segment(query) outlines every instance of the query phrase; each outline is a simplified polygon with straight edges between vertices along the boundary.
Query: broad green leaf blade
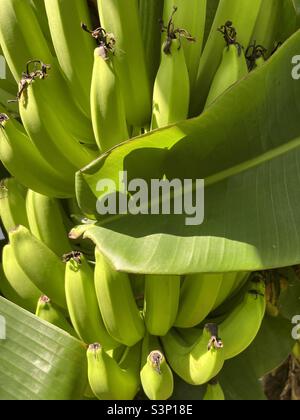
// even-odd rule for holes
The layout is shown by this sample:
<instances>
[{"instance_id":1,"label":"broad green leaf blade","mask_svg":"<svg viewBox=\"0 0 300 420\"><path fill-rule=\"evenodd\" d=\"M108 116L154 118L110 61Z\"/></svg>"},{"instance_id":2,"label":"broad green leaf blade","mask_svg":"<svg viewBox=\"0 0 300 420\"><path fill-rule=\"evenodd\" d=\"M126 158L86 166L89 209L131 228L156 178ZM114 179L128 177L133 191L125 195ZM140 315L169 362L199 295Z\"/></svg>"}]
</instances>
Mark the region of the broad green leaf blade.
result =
<instances>
[{"instance_id":1,"label":"broad green leaf blade","mask_svg":"<svg viewBox=\"0 0 300 420\"><path fill-rule=\"evenodd\" d=\"M57 328L41 320L1 297L0 298L0 323L6 322L6 340L0 340L0 400L69 400L82 398L87 383L86 364L86 351L83 344Z\"/></svg>"},{"instance_id":2,"label":"broad green leaf blade","mask_svg":"<svg viewBox=\"0 0 300 420\"><path fill-rule=\"evenodd\" d=\"M117 269L130 272L182 274L200 272L254 271L268 268L289 266L300 262L300 173L299 169L300 151L300 82L292 78L292 58L299 53L300 32L296 32L267 63L229 90L200 117L159 130L131 141L126 142L110 151L77 174L77 195L83 197L90 196L88 213L95 213L98 181L107 178L119 184L119 171L127 171L129 180L139 178L147 180L161 178L164 174L169 179L205 179L205 220L201 226L186 226L186 215L155 216L147 215L123 215L103 217L96 226L87 226L86 237L91 238L109 258Z\"/></svg>"},{"instance_id":3,"label":"broad green leaf blade","mask_svg":"<svg viewBox=\"0 0 300 420\"><path fill-rule=\"evenodd\" d=\"M296 315L300 314L300 279L296 273L295 269L291 268L288 268L281 271L281 275L285 277L288 281L287 288L284 290L282 290L280 295L278 305L280 313L283 317L287 319L291 322L292 318Z\"/></svg>"}]
</instances>

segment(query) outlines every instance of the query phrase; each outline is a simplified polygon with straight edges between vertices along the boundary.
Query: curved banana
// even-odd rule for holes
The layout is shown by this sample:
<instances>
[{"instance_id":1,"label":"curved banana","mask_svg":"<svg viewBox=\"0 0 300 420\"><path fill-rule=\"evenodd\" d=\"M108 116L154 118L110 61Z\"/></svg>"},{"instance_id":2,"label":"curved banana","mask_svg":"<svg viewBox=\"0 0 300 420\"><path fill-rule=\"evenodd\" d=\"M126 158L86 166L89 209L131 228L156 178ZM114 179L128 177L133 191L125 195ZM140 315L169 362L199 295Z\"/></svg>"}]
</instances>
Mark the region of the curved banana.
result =
<instances>
[{"instance_id":1,"label":"curved banana","mask_svg":"<svg viewBox=\"0 0 300 420\"><path fill-rule=\"evenodd\" d=\"M176 320L174 324L176 327L183 328L188 328L193 327L201 323L211 311L214 305L223 281L223 274L198 274L186 276L183 282L180 293L180 299L178 312Z\"/></svg>"},{"instance_id":2,"label":"curved banana","mask_svg":"<svg viewBox=\"0 0 300 420\"><path fill-rule=\"evenodd\" d=\"M221 304L225 302L228 297L230 297L234 289L237 284L239 273L233 272L231 273L225 273L221 276L223 277L221 285L219 289L217 297L213 306L212 311L219 307Z\"/></svg>"},{"instance_id":3,"label":"curved banana","mask_svg":"<svg viewBox=\"0 0 300 420\"><path fill-rule=\"evenodd\" d=\"M257 20L261 5L264 0L243 0L242 4L234 0L220 0L213 24L200 61L194 90L192 92L191 98L190 115L195 116L199 115L203 109L207 99L211 84L222 59L222 54L224 49L224 45L218 30L224 23L229 21L233 22L239 37L239 43L246 48L249 44Z\"/></svg>"},{"instance_id":4,"label":"curved banana","mask_svg":"<svg viewBox=\"0 0 300 420\"><path fill-rule=\"evenodd\" d=\"M130 274L130 281L133 294L138 307L142 310L144 306L145 285L145 277L144 275L136 274Z\"/></svg>"},{"instance_id":5,"label":"curved banana","mask_svg":"<svg viewBox=\"0 0 300 420\"><path fill-rule=\"evenodd\" d=\"M163 354L158 338L150 335L146 334L143 341L142 350L142 359L140 376L143 389L147 397L151 400L167 400L172 396L174 388L174 381L173 374Z\"/></svg>"},{"instance_id":6,"label":"curved banana","mask_svg":"<svg viewBox=\"0 0 300 420\"><path fill-rule=\"evenodd\" d=\"M45 7L45 0L29 0L32 8L39 22L40 26L41 29L48 44L48 46L54 56L56 54L55 53L52 42L49 25Z\"/></svg>"},{"instance_id":7,"label":"curved banana","mask_svg":"<svg viewBox=\"0 0 300 420\"><path fill-rule=\"evenodd\" d=\"M178 310L180 291L180 283L181 281L180 276L166 275L162 276L158 275L146 275L145 280L144 311L144 317L147 330L151 335L162 336L166 335L167 333L174 324Z\"/></svg>"},{"instance_id":8,"label":"curved banana","mask_svg":"<svg viewBox=\"0 0 300 420\"><path fill-rule=\"evenodd\" d=\"M0 158L7 170L18 180L27 187L40 193L53 197L66 198L74 195L74 179L67 180L63 172L59 174L41 155L35 145L30 141L23 128L16 120L10 119L3 122L0 128ZM27 168L34 168L35 171L28 170Z\"/></svg>"},{"instance_id":9,"label":"curved banana","mask_svg":"<svg viewBox=\"0 0 300 420\"><path fill-rule=\"evenodd\" d=\"M137 127L143 127L149 123L151 116L151 98L149 77L147 73L145 57L142 40L137 0L128 0L125 2L122 0L98 0L98 6L101 24L108 32L112 33L116 41L117 49L115 53L115 59L116 71L119 77L126 110L126 116L128 124Z\"/></svg>"},{"instance_id":10,"label":"curved banana","mask_svg":"<svg viewBox=\"0 0 300 420\"><path fill-rule=\"evenodd\" d=\"M110 336L106 330L99 310L95 291L93 271L85 258L81 253L76 252L65 256L66 265L65 280L65 287L68 310L73 325L80 338L87 344L96 341L101 342L101 346L106 350L116 347L119 344Z\"/></svg>"},{"instance_id":11,"label":"curved banana","mask_svg":"<svg viewBox=\"0 0 300 420\"><path fill-rule=\"evenodd\" d=\"M103 47L97 47L94 53L94 63L90 98L92 121L96 141L100 151L104 152L116 145L129 138L128 130L126 121L125 108L120 88L119 80L115 70L115 64L114 66L115 57L111 54L103 58Z\"/></svg>"},{"instance_id":12,"label":"curved banana","mask_svg":"<svg viewBox=\"0 0 300 420\"><path fill-rule=\"evenodd\" d=\"M200 59L202 51L206 17L207 4L207 0L189 0L188 7L186 0L165 0L164 5L164 12L163 17L165 22L167 22L175 5L178 9L176 15L174 15L174 23L177 28L182 28L190 33L195 39L194 43L187 42L183 40L182 44L185 55L186 63L188 69L190 80L190 85L191 91L193 91L196 80Z\"/></svg>"},{"instance_id":13,"label":"curved banana","mask_svg":"<svg viewBox=\"0 0 300 420\"><path fill-rule=\"evenodd\" d=\"M58 200L38 193L31 190L28 190L26 198L26 210L29 224L29 228L32 234L47 246L60 257L65 254L71 251L71 246L68 238L68 234L64 224L61 206Z\"/></svg>"},{"instance_id":14,"label":"curved banana","mask_svg":"<svg viewBox=\"0 0 300 420\"><path fill-rule=\"evenodd\" d=\"M253 281L250 281L249 286L241 303L239 303L219 326L219 334L224 345L224 356L225 360L233 358L243 352L254 340L261 326L265 313L266 308L265 285L262 280L257 280Z\"/></svg>"},{"instance_id":15,"label":"curved banana","mask_svg":"<svg viewBox=\"0 0 300 420\"><path fill-rule=\"evenodd\" d=\"M93 344L89 346L87 353L88 367L88 377L91 388L96 397L101 400L133 400L137 393L140 385L139 371L140 367L140 343L130 348L127 347L119 363L110 355L104 351L100 344Z\"/></svg>"},{"instance_id":16,"label":"curved banana","mask_svg":"<svg viewBox=\"0 0 300 420\"><path fill-rule=\"evenodd\" d=\"M35 313L37 317L47 322L52 324L65 331L71 335L76 337L76 333L69 323L63 313L59 308L55 306L47 296L44 295L39 298Z\"/></svg>"},{"instance_id":17,"label":"curved banana","mask_svg":"<svg viewBox=\"0 0 300 420\"><path fill-rule=\"evenodd\" d=\"M32 235L29 230L22 226L20 226L9 233L9 239L17 262L21 268L31 281L44 293L51 298L52 301L63 308L67 308L65 295L64 280L65 268L63 263L56 254L52 251L44 244Z\"/></svg>"},{"instance_id":18,"label":"curved banana","mask_svg":"<svg viewBox=\"0 0 300 420\"><path fill-rule=\"evenodd\" d=\"M8 178L0 182L0 214L4 228L8 232L13 229L20 224L28 228L28 220L26 212L26 205L25 201L26 195L26 190L16 179L12 178Z\"/></svg>"},{"instance_id":19,"label":"curved banana","mask_svg":"<svg viewBox=\"0 0 300 420\"><path fill-rule=\"evenodd\" d=\"M277 33L278 25L280 25L282 13L284 5L284 2L280 2L276 0L263 0L261 6L252 37L253 41L260 45L264 46L270 53L274 47L275 42L280 40L276 39Z\"/></svg>"},{"instance_id":20,"label":"curved banana","mask_svg":"<svg viewBox=\"0 0 300 420\"><path fill-rule=\"evenodd\" d=\"M220 384L217 379L214 379L207 384L207 388L205 394L203 398L203 400L210 401L223 401L225 400L225 396L222 388Z\"/></svg>"},{"instance_id":21,"label":"curved banana","mask_svg":"<svg viewBox=\"0 0 300 420\"><path fill-rule=\"evenodd\" d=\"M5 275L6 281L4 279L4 283L6 283L7 287L4 286L4 295L7 290L8 294L8 298L25 309L29 311L34 313L36 308L36 304L38 300L42 293L34 284L28 276L24 271L20 265L15 255L13 247L10 245L6 245L3 249L2 257L3 269Z\"/></svg>"},{"instance_id":22,"label":"curved banana","mask_svg":"<svg viewBox=\"0 0 300 420\"><path fill-rule=\"evenodd\" d=\"M96 246L95 254L96 258L95 277L95 285L98 302L105 326L110 335L116 340L121 343L128 346L132 346L143 338L145 333L145 327L144 322L138 308L131 288L129 276L127 274L115 271L106 258L100 252Z\"/></svg>"},{"instance_id":23,"label":"curved banana","mask_svg":"<svg viewBox=\"0 0 300 420\"><path fill-rule=\"evenodd\" d=\"M227 34L236 30L230 25L231 21L224 25L224 28L225 37L229 36L229 39L226 38L227 45L224 49L221 63L213 79L207 99L205 107L206 108L212 104L218 97L242 78L248 74L248 68L245 56L241 46L236 41L236 35Z\"/></svg>"},{"instance_id":24,"label":"curved banana","mask_svg":"<svg viewBox=\"0 0 300 420\"><path fill-rule=\"evenodd\" d=\"M173 328L162 340L163 345L168 362L176 374L189 384L194 385L202 385L208 382L218 374L222 368L224 363L224 352L222 344L218 337L217 325L210 324L205 326L203 331L199 330L181 330L180 333Z\"/></svg>"},{"instance_id":25,"label":"curved banana","mask_svg":"<svg viewBox=\"0 0 300 420\"><path fill-rule=\"evenodd\" d=\"M91 75L93 63L92 57L93 45L92 39L86 37L81 28L81 22L85 22L89 25L89 13L87 4L85 0L46 0L45 5L51 35L57 58L63 73L68 83L73 97L86 116L90 117L89 97L91 82Z\"/></svg>"},{"instance_id":26,"label":"curved banana","mask_svg":"<svg viewBox=\"0 0 300 420\"><path fill-rule=\"evenodd\" d=\"M184 53L179 36L174 28L173 15L172 15L168 24L164 29L167 33L165 41L163 45L161 61L154 85L153 100L152 117L151 128L154 129L169 125L186 119L188 115L190 92L190 87L189 76ZM174 8L174 15L176 10Z\"/></svg>"}]
</instances>

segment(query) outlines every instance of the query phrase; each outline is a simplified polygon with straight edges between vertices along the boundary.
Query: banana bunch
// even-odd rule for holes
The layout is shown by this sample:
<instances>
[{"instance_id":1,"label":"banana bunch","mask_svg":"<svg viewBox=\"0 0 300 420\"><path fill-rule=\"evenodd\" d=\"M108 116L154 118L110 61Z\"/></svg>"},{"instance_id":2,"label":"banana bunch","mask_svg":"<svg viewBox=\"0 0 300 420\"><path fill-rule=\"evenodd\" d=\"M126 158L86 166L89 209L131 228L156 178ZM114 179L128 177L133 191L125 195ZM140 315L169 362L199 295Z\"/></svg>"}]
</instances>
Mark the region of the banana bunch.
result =
<instances>
[{"instance_id":1,"label":"banana bunch","mask_svg":"<svg viewBox=\"0 0 300 420\"><path fill-rule=\"evenodd\" d=\"M83 214L87 204L75 200L75 173L86 167L103 153L108 155L113 147L138 135L198 115L250 71L262 65L271 54L282 7L277 0L242 0L220 0L211 30L206 41L204 36L208 6L207 0L99 0L92 2L100 16L91 16L87 0L1 0L0 17L0 52L4 54L7 65L7 80L0 80L0 159L11 177L0 182L0 216L3 229L7 234L8 240L3 249L0 270L0 291L6 298L83 342L87 349L88 378L92 394L98 399L119 400L134 399L140 392L151 400L165 400L171 398L174 390L174 373L190 385L206 385L205 400L224 400L224 393L217 377L226 361L237 356L251 345L259 330L266 310L271 311L275 303L276 285L268 283L264 277L244 272L214 273L196 273L185 276L119 272L113 265L103 250L73 234L74 225L92 222L90 214Z\"/></svg>"}]
</instances>

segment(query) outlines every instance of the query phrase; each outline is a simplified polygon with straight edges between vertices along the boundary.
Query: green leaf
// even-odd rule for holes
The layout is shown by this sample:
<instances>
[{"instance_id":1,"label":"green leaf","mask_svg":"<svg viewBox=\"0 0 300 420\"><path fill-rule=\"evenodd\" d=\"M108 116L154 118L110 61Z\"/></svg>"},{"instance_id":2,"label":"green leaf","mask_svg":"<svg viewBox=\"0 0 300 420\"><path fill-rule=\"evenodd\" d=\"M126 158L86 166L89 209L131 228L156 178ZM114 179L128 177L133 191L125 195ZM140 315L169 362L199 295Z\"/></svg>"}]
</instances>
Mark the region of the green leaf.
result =
<instances>
[{"instance_id":1,"label":"green leaf","mask_svg":"<svg viewBox=\"0 0 300 420\"><path fill-rule=\"evenodd\" d=\"M243 357L247 360L250 369L254 371L257 378L261 378L280 366L287 358L291 352L292 349L295 342L292 337L292 326L291 322L281 317L277 317L275 318L267 316L265 318L261 328L256 338L249 348L243 353Z\"/></svg>"},{"instance_id":2,"label":"green leaf","mask_svg":"<svg viewBox=\"0 0 300 420\"><path fill-rule=\"evenodd\" d=\"M90 196L88 213L95 213L98 181L104 178L119 182L119 171L128 171L128 179L141 178L147 181L165 176L169 179L205 179L205 220L201 226L185 226L186 215L155 216L147 215L123 215L103 217L96 226L85 227L87 237L93 240L118 269L130 272L177 274L205 272L252 271L293 265L300 262L300 202L299 191L300 173L299 169L300 153L300 82L292 78L292 57L299 54L300 32L296 32L265 64L224 94L200 117L179 123L124 143L108 152L77 174L77 194L79 198Z\"/></svg>"},{"instance_id":3,"label":"green leaf","mask_svg":"<svg viewBox=\"0 0 300 420\"><path fill-rule=\"evenodd\" d=\"M293 268L286 268L288 269L281 270L281 274L288 280L287 288L281 291L278 304L279 310L281 315L290 321L295 315L300 314L300 280Z\"/></svg>"},{"instance_id":4,"label":"green leaf","mask_svg":"<svg viewBox=\"0 0 300 420\"><path fill-rule=\"evenodd\" d=\"M82 398L87 383L86 364L86 351L84 345L61 330L41 320L15 305L0 297L0 325L5 319L6 325L6 340L0 340L0 400L69 400Z\"/></svg>"}]
</instances>

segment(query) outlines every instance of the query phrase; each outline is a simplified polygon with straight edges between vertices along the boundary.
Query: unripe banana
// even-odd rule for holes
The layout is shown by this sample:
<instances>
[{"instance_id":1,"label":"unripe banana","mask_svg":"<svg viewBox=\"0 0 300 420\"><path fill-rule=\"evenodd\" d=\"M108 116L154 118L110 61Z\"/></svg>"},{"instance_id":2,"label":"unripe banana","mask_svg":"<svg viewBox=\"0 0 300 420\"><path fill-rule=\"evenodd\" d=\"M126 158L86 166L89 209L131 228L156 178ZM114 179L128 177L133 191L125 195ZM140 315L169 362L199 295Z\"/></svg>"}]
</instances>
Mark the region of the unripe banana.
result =
<instances>
[{"instance_id":1,"label":"unripe banana","mask_svg":"<svg viewBox=\"0 0 300 420\"><path fill-rule=\"evenodd\" d=\"M224 353L221 342L218 337L216 326L206 326L203 331L199 330L181 330L180 334L173 328L162 340L167 359L172 368L183 380L192 385L202 385L208 382L218 374L222 368L224 363ZM189 335L192 332L192 339L188 336L186 339L185 334Z\"/></svg>"},{"instance_id":2,"label":"unripe banana","mask_svg":"<svg viewBox=\"0 0 300 420\"><path fill-rule=\"evenodd\" d=\"M252 37L253 41L260 45L264 46L270 53L274 46L274 43L280 39L276 39L278 27L280 25L282 13L285 6L283 2L276 0L263 0L261 6Z\"/></svg>"},{"instance_id":3,"label":"unripe banana","mask_svg":"<svg viewBox=\"0 0 300 420\"><path fill-rule=\"evenodd\" d=\"M93 63L92 57L93 45L92 39L85 36L80 26L81 22L85 22L89 25L89 13L87 4L85 0L47 0L45 4L51 35L57 58L63 73L70 87L71 93L76 102L86 116L90 116L89 97L91 82L91 75Z\"/></svg>"},{"instance_id":4,"label":"unripe banana","mask_svg":"<svg viewBox=\"0 0 300 420\"><path fill-rule=\"evenodd\" d=\"M205 107L206 108L212 104L218 97L242 78L248 74L248 68L246 59L243 51L241 46L237 43L229 43L224 49L222 58L221 63L213 79L207 99ZM234 28L230 25L224 25L225 30L234 30ZM237 42L231 39L230 42Z\"/></svg>"},{"instance_id":5,"label":"unripe banana","mask_svg":"<svg viewBox=\"0 0 300 420\"><path fill-rule=\"evenodd\" d=\"M186 119L188 115L190 92L189 77L183 50L178 39L173 39L171 43L170 49L168 53L164 52L165 46L163 48L160 66L156 78L154 86L153 99L152 121L151 125L152 129L163 127Z\"/></svg>"},{"instance_id":6,"label":"unripe banana","mask_svg":"<svg viewBox=\"0 0 300 420\"><path fill-rule=\"evenodd\" d=\"M12 301L27 310L34 313L36 308L36 303L41 295L42 293L33 283L26 273L24 271L18 262L13 249L12 245L6 245L3 249L2 259L3 265L3 269L6 279L5 283L9 286L4 289L4 295L6 290L8 291L8 298L12 298ZM12 297L10 291L12 291Z\"/></svg>"},{"instance_id":7,"label":"unripe banana","mask_svg":"<svg viewBox=\"0 0 300 420\"><path fill-rule=\"evenodd\" d=\"M16 120L10 119L3 122L0 128L0 157L4 165L10 173L27 187L40 193L54 197L59 197L63 198L72 196L74 193L74 179L67 180L63 172L60 174L51 167L47 161L42 156L34 144L30 141L23 128ZM28 170L27 168L35 168L35 171Z\"/></svg>"},{"instance_id":8,"label":"unripe banana","mask_svg":"<svg viewBox=\"0 0 300 420\"><path fill-rule=\"evenodd\" d=\"M158 275L146 275L145 280L144 312L144 317L147 330L151 335L162 336L166 335L174 324L178 310L180 290L180 283L181 281L180 276L166 275L162 276Z\"/></svg>"},{"instance_id":9,"label":"unripe banana","mask_svg":"<svg viewBox=\"0 0 300 420\"><path fill-rule=\"evenodd\" d=\"M224 401L225 399L224 393L220 384L217 379L214 379L208 383L207 386L207 387L203 400L210 401Z\"/></svg>"},{"instance_id":10,"label":"unripe banana","mask_svg":"<svg viewBox=\"0 0 300 420\"><path fill-rule=\"evenodd\" d=\"M67 303L70 318L75 329L80 338L87 344L96 341L101 342L101 346L107 350L119 346L108 333L105 328L98 306L94 283L94 273L84 256L79 253L72 253L64 257L66 260L65 286Z\"/></svg>"},{"instance_id":11,"label":"unripe banana","mask_svg":"<svg viewBox=\"0 0 300 420\"><path fill-rule=\"evenodd\" d=\"M115 60L116 70L119 77L125 105L127 122L134 127L143 127L149 123L151 116L151 98L149 77L147 73L140 26L137 0L128 0L125 2L122 0L98 0L98 6L101 24L107 31L113 34L116 41L117 49L115 53Z\"/></svg>"},{"instance_id":12,"label":"unripe banana","mask_svg":"<svg viewBox=\"0 0 300 420\"><path fill-rule=\"evenodd\" d=\"M165 0L164 5L164 22L167 22L175 5L178 9L177 13L174 16L174 23L177 28L182 28L190 33L195 39L195 43L190 43L183 39L182 44L185 55L186 63L188 69L190 80L190 85L191 91L193 91L196 80L202 50L205 26L207 2L207 0L189 0L188 6L186 0Z\"/></svg>"},{"instance_id":13,"label":"unripe banana","mask_svg":"<svg viewBox=\"0 0 300 420\"><path fill-rule=\"evenodd\" d=\"M145 58L148 72L151 84L151 88L153 88L154 81L159 67L160 61L161 40L160 25L159 23L163 16L164 0L148 1L150 0L139 0L139 16L142 38L145 54Z\"/></svg>"},{"instance_id":14,"label":"unripe banana","mask_svg":"<svg viewBox=\"0 0 300 420\"><path fill-rule=\"evenodd\" d=\"M218 294L212 309L213 310L217 308L223 303L226 301L226 300L231 294L237 283L237 279L238 273L234 272L230 273L224 273L222 277L223 277L221 285L219 289Z\"/></svg>"},{"instance_id":15,"label":"unripe banana","mask_svg":"<svg viewBox=\"0 0 300 420\"><path fill-rule=\"evenodd\" d=\"M135 274L131 274L130 277L130 281L133 294L138 307L142 310L144 306L145 285L145 276L143 275Z\"/></svg>"},{"instance_id":16,"label":"unripe banana","mask_svg":"<svg viewBox=\"0 0 300 420\"><path fill-rule=\"evenodd\" d=\"M128 346L132 346L143 338L145 333L145 327L144 322L138 308L132 291L128 274L115 271L106 258L100 252L96 247L95 254L96 258L95 279L95 285L98 302L105 326L110 335L116 340L121 343Z\"/></svg>"},{"instance_id":17,"label":"unripe banana","mask_svg":"<svg viewBox=\"0 0 300 420\"><path fill-rule=\"evenodd\" d=\"M211 311L216 301L223 280L223 276L222 272L217 274L198 274L186 276L182 285L180 295L180 300L178 312L176 320L174 324L176 327L185 328L193 327L201 323Z\"/></svg>"},{"instance_id":18,"label":"unripe banana","mask_svg":"<svg viewBox=\"0 0 300 420\"><path fill-rule=\"evenodd\" d=\"M88 368L88 377L91 388L96 397L101 400L133 400L137 393L140 385L139 371L140 367L140 343L130 348L126 348L121 360L119 363L111 356L105 352L103 348L98 344L91 344L87 352Z\"/></svg>"},{"instance_id":19,"label":"unripe banana","mask_svg":"<svg viewBox=\"0 0 300 420\"><path fill-rule=\"evenodd\" d=\"M26 198L26 209L30 230L32 234L47 246L60 257L65 254L71 251L71 246L68 238L68 234L64 224L61 206L58 200L35 192L31 190L28 190ZM23 223L18 223L23 225Z\"/></svg>"},{"instance_id":20,"label":"unripe banana","mask_svg":"<svg viewBox=\"0 0 300 420\"><path fill-rule=\"evenodd\" d=\"M255 282L251 281L242 302L237 305L227 317L219 326L219 334L224 345L224 356L225 360L233 358L243 352L254 340L261 326L265 313L266 308L265 285L262 280L256 280Z\"/></svg>"},{"instance_id":21,"label":"unripe banana","mask_svg":"<svg viewBox=\"0 0 300 420\"><path fill-rule=\"evenodd\" d=\"M63 263L56 254L52 251L44 244L32 235L29 230L22 226L9 233L9 239L17 262L21 268L31 281L45 294L50 297L52 301L61 307L66 308L66 303L64 281L65 268Z\"/></svg>"},{"instance_id":22,"label":"unripe banana","mask_svg":"<svg viewBox=\"0 0 300 420\"><path fill-rule=\"evenodd\" d=\"M94 132L99 150L104 152L116 145L129 138L126 120L125 109L121 93L119 80L115 70L114 62L116 58L111 54L104 59L102 52L103 47L97 47L94 53L94 64L91 91L91 113Z\"/></svg>"},{"instance_id":23,"label":"unripe banana","mask_svg":"<svg viewBox=\"0 0 300 420\"><path fill-rule=\"evenodd\" d=\"M235 0L220 0L213 24L200 61L195 87L192 92L191 99L190 116L198 116L204 108L212 81L219 66L221 61L224 48L224 44L217 29L229 21L233 22L239 37L239 43L246 48L249 44L257 19L260 9L263 0L243 0L242 4Z\"/></svg>"},{"instance_id":24,"label":"unripe banana","mask_svg":"<svg viewBox=\"0 0 300 420\"><path fill-rule=\"evenodd\" d=\"M76 333L69 323L65 317L63 313L59 308L55 306L47 296L44 295L39 298L35 313L37 317L47 322L52 324L65 331L71 335L76 337Z\"/></svg>"},{"instance_id":25,"label":"unripe banana","mask_svg":"<svg viewBox=\"0 0 300 420\"><path fill-rule=\"evenodd\" d=\"M140 376L143 389L147 397L151 400L167 400L172 396L174 388L174 383L173 374L166 360L161 348L158 338L150 335L146 333L142 347L142 360Z\"/></svg>"},{"instance_id":26,"label":"unripe banana","mask_svg":"<svg viewBox=\"0 0 300 420\"><path fill-rule=\"evenodd\" d=\"M13 229L17 226L21 224L28 228L28 220L26 212L26 203L25 205L26 190L16 179L12 178L7 178L9 179L2 180L0 184L0 214L5 230L8 232Z\"/></svg>"},{"instance_id":27,"label":"unripe banana","mask_svg":"<svg viewBox=\"0 0 300 420\"><path fill-rule=\"evenodd\" d=\"M54 56L56 54L55 53L52 42L49 25L45 6L45 0L29 0L32 8L39 22L40 26L41 29L48 44L48 46Z\"/></svg>"}]
</instances>

